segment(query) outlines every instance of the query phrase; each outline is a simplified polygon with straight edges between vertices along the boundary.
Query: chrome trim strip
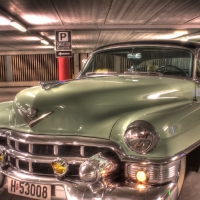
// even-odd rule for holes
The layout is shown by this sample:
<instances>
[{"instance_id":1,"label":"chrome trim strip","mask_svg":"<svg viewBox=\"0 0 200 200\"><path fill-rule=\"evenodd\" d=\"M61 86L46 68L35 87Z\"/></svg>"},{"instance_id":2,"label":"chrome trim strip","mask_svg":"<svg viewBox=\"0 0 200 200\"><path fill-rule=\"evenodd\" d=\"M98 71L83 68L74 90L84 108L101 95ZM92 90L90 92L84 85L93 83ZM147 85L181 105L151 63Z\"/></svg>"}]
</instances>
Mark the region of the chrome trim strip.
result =
<instances>
[{"instance_id":1,"label":"chrome trim strip","mask_svg":"<svg viewBox=\"0 0 200 200\"><path fill-rule=\"evenodd\" d=\"M38 156L25 153L20 152L13 149L11 149L7 147L0 146L9 156L23 161L30 162L48 163L50 163L54 161L57 157L55 156ZM73 157L62 157L65 158L68 162L70 164L80 164L87 160L89 158Z\"/></svg>"},{"instance_id":2,"label":"chrome trim strip","mask_svg":"<svg viewBox=\"0 0 200 200\"><path fill-rule=\"evenodd\" d=\"M85 156L84 151L84 146L81 146L80 149L80 155L84 157Z\"/></svg>"},{"instance_id":3,"label":"chrome trim strip","mask_svg":"<svg viewBox=\"0 0 200 200\"><path fill-rule=\"evenodd\" d=\"M134 160L138 163L144 164L142 163L149 164L166 164L182 158L192 151L193 150L199 146L200 146L200 140L198 141L184 150L170 157L162 158L140 158L133 156L125 156L127 157L123 158L123 161L127 162L131 162L131 161L133 162Z\"/></svg>"},{"instance_id":4,"label":"chrome trim strip","mask_svg":"<svg viewBox=\"0 0 200 200\"><path fill-rule=\"evenodd\" d=\"M114 142L109 140L96 138L68 136L58 136L52 135L54 136L44 135L36 135L18 132L12 131L13 130L8 130L4 133L12 140L14 140L20 142L32 144L43 144L60 145L64 145L91 146L108 148L116 152L119 157L121 161L128 162L135 162L143 164L143 163L150 164L165 164L180 159L185 156L190 152L200 145L200 140L190 146L184 150L170 157L166 157L166 158L161 157L155 158L156 157L148 158L144 158L137 156L131 156L125 155L125 153L121 146Z\"/></svg>"},{"instance_id":5,"label":"chrome trim strip","mask_svg":"<svg viewBox=\"0 0 200 200\"><path fill-rule=\"evenodd\" d=\"M79 181L75 179L70 179L58 180L58 179L54 177L44 176L39 176L27 174L22 173L17 170L10 167L6 169L2 169L0 166L0 172L4 174L6 176L17 180L22 181L38 184L51 185L57 186L58 185L63 186L65 189L66 199L72 199L73 196L73 198L82 200L85 199L91 199L95 198L95 194L91 192L87 186L87 184ZM119 200L129 198L131 197L139 199L160 199L165 200L176 199L178 198L177 185L174 183L170 183L166 185L154 186L147 186L144 190L140 191L137 187L137 184L134 185L130 187L129 186L121 185L108 185L107 190L102 198L98 198L99 200L106 199L112 199Z\"/></svg>"},{"instance_id":6,"label":"chrome trim strip","mask_svg":"<svg viewBox=\"0 0 200 200\"><path fill-rule=\"evenodd\" d=\"M33 172L32 166L32 162L29 162L29 172Z\"/></svg>"},{"instance_id":7,"label":"chrome trim strip","mask_svg":"<svg viewBox=\"0 0 200 200\"><path fill-rule=\"evenodd\" d=\"M16 168L20 169L19 168L19 159L16 159Z\"/></svg>"},{"instance_id":8,"label":"chrome trim strip","mask_svg":"<svg viewBox=\"0 0 200 200\"><path fill-rule=\"evenodd\" d=\"M54 150L53 148L54 154L56 157L58 154L58 145L54 145Z\"/></svg>"},{"instance_id":9,"label":"chrome trim strip","mask_svg":"<svg viewBox=\"0 0 200 200\"><path fill-rule=\"evenodd\" d=\"M90 55L93 55L95 53L107 50L115 49L119 48L140 47L159 47L176 48L181 49L188 50L194 53L195 50L191 48L184 47L180 45L174 45L168 44L170 45L158 44L126 44L122 45L118 44L120 45L115 45L111 46L111 45L104 48L98 49L93 51ZM142 42L145 43L145 42L146 41Z\"/></svg>"},{"instance_id":10,"label":"chrome trim strip","mask_svg":"<svg viewBox=\"0 0 200 200\"><path fill-rule=\"evenodd\" d=\"M46 117L53 113L53 111L46 113L42 115L36 119L32 120L27 117L19 108L18 111L19 113L26 122L28 126L29 125L31 127L35 125L37 123L44 119Z\"/></svg>"},{"instance_id":11,"label":"chrome trim strip","mask_svg":"<svg viewBox=\"0 0 200 200\"><path fill-rule=\"evenodd\" d=\"M19 109L18 110L19 113L25 121L28 126L31 120Z\"/></svg>"},{"instance_id":12,"label":"chrome trim strip","mask_svg":"<svg viewBox=\"0 0 200 200\"><path fill-rule=\"evenodd\" d=\"M33 151L33 144L29 144L29 148L28 146L29 150L28 148L29 153L31 153L32 155Z\"/></svg>"},{"instance_id":13,"label":"chrome trim strip","mask_svg":"<svg viewBox=\"0 0 200 200\"><path fill-rule=\"evenodd\" d=\"M8 136L7 139L7 144L10 148L10 140Z\"/></svg>"},{"instance_id":14,"label":"chrome trim strip","mask_svg":"<svg viewBox=\"0 0 200 200\"><path fill-rule=\"evenodd\" d=\"M64 136L59 136L51 135L53 136L47 135L40 135L38 134L36 135L24 133L12 131L13 130L9 130L5 132L5 133L10 140L12 140L24 143L33 144L37 144L56 145L67 145L84 146L88 146L103 147L108 148L114 151L118 154L120 158L124 157L125 155L122 150L120 146L114 142L104 139L94 138L84 137Z\"/></svg>"},{"instance_id":15,"label":"chrome trim strip","mask_svg":"<svg viewBox=\"0 0 200 200\"><path fill-rule=\"evenodd\" d=\"M43 184L47 184L51 183L51 185L56 185L56 183L61 185L61 183L57 178L48 176L38 176L34 175L34 176L31 174L27 174L23 173L18 170L15 169L11 167L7 167L9 168L5 170L0 167L0 172L1 172L7 176L8 177L10 177L17 180L25 180L23 181L38 183Z\"/></svg>"},{"instance_id":16,"label":"chrome trim strip","mask_svg":"<svg viewBox=\"0 0 200 200\"><path fill-rule=\"evenodd\" d=\"M18 141L15 141L15 149L18 150L19 150L19 145Z\"/></svg>"}]
</instances>

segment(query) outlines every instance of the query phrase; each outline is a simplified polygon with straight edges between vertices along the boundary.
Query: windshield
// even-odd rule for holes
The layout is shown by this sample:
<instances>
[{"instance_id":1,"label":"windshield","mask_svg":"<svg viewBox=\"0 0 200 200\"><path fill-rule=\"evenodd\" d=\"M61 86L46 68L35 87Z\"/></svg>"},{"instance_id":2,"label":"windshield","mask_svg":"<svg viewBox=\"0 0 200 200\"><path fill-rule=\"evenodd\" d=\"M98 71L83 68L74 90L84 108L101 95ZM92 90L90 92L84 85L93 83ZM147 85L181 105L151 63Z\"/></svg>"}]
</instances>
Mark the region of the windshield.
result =
<instances>
[{"instance_id":1,"label":"windshield","mask_svg":"<svg viewBox=\"0 0 200 200\"><path fill-rule=\"evenodd\" d=\"M81 77L96 75L117 75L123 73L147 73L151 72L156 73L161 73L165 75L178 76L187 77L192 78L192 53L188 50L181 49L168 47L169 48L155 47L127 47L125 48L117 48L106 50L99 51L92 54L92 56L81 73Z\"/></svg>"}]
</instances>

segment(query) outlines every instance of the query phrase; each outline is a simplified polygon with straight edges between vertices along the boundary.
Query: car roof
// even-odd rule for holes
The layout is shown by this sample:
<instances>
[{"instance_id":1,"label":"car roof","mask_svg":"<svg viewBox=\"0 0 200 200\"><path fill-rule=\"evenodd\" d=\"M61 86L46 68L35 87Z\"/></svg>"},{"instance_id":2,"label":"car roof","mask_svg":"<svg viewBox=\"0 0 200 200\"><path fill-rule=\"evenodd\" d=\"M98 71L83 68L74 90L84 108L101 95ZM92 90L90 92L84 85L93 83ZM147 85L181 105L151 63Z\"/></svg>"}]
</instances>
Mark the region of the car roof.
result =
<instances>
[{"instance_id":1,"label":"car roof","mask_svg":"<svg viewBox=\"0 0 200 200\"><path fill-rule=\"evenodd\" d=\"M140 45L171 45L183 47L188 48L200 48L200 43L195 42L191 42L178 40L144 40L140 41L133 41L117 43L107 45L99 47L100 48L95 49L95 51L101 50L102 49L115 47L119 46L123 46Z\"/></svg>"}]
</instances>

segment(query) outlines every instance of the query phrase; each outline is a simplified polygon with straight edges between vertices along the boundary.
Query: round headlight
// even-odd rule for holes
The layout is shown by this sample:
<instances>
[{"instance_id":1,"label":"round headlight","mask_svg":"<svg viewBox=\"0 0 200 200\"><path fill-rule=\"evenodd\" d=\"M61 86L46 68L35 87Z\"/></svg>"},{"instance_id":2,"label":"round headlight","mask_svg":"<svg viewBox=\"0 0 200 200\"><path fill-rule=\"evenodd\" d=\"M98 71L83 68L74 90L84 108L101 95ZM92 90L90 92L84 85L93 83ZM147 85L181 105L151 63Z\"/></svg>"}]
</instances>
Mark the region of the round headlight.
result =
<instances>
[{"instance_id":1,"label":"round headlight","mask_svg":"<svg viewBox=\"0 0 200 200\"><path fill-rule=\"evenodd\" d=\"M124 137L125 141L130 149L138 153L143 154L144 154L152 150L157 145L159 138L156 130L149 122L141 120L137 120L139 121L135 121L129 125L125 133Z\"/></svg>"}]
</instances>

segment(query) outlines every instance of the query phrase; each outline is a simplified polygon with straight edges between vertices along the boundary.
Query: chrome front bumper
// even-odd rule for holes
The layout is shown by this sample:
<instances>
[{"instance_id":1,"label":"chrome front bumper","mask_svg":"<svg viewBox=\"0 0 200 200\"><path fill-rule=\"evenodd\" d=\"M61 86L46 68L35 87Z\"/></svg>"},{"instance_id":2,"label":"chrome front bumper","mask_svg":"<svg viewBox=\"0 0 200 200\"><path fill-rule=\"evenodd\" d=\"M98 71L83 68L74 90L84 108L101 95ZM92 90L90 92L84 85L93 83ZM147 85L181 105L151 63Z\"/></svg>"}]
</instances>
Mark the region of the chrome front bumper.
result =
<instances>
[{"instance_id":1,"label":"chrome front bumper","mask_svg":"<svg viewBox=\"0 0 200 200\"><path fill-rule=\"evenodd\" d=\"M97 193L91 191L87 184L80 181L70 180L65 180L61 181L54 177L41 176L37 176L23 173L17 170L10 167L2 169L0 166L0 173L5 174L4 186L2 187L7 188L7 177L9 177L20 181L29 182L40 184L44 184L48 185L51 184L54 189L54 195L52 196L52 200L68 200L72 199L77 200L92 200L96 199L101 200L132 200L130 199L139 200L176 200L178 197L178 189L176 183L170 183L165 185L159 186L151 186L144 189L139 189L137 184L130 186L120 186L114 185L109 187L102 190L101 194Z\"/></svg>"}]
</instances>

